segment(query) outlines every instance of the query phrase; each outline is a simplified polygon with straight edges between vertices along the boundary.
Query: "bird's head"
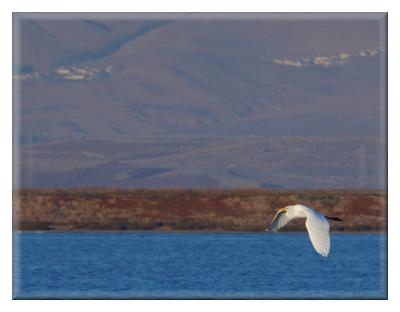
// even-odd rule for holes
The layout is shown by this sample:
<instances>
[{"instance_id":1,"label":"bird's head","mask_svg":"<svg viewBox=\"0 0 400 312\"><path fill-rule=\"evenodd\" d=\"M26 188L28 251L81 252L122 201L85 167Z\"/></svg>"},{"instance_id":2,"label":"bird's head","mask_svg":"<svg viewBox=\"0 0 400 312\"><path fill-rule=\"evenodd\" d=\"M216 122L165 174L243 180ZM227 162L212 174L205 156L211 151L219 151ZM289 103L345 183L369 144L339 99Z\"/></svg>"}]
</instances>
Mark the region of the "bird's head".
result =
<instances>
[{"instance_id":1,"label":"bird's head","mask_svg":"<svg viewBox=\"0 0 400 312\"><path fill-rule=\"evenodd\" d=\"M285 207L281 208L275 209L276 212L287 212L289 207Z\"/></svg>"}]
</instances>

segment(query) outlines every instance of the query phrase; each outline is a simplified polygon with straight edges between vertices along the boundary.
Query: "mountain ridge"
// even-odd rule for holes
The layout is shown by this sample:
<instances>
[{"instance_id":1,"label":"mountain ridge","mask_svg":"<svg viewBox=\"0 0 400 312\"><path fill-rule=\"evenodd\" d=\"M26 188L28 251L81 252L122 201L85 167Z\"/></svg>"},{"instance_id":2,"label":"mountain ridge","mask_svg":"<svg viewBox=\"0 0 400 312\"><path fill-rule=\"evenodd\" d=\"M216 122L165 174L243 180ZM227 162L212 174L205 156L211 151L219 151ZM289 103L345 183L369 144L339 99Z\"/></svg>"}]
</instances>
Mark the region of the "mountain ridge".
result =
<instances>
[{"instance_id":1,"label":"mountain ridge","mask_svg":"<svg viewBox=\"0 0 400 312\"><path fill-rule=\"evenodd\" d=\"M20 184L29 187L104 186L108 183L121 187L181 187L186 185L217 187L261 187L272 185L283 187L362 187L381 188L384 184L386 145L384 138L386 112L383 100L387 51L381 30L386 20L383 15L353 21L339 19L285 20L267 19L270 15L252 20L226 19L216 15L208 20L202 15L192 18L183 15L130 19L125 14L123 19L113 19L82 14L75 18L45 19L43 15L20 14L15 16L13 79L15 113L15 142L21 145L18 157L21 167ZM265 156L256 144L265 144L274 147L281 145L292 151L293 155ZM142 179L129 179L133 172L155 172ZM136 149L144 149L143 155L155 155L150 159L139 155ZM100 145L92 151L86 151L85 147L94 144ZM235 150L228 141L234 140ZM321 165L314 159L323 159ZM220 145L219 151L212 144ZM202 143L204 150L198 148Z\"/></svg>"}]
</instances>

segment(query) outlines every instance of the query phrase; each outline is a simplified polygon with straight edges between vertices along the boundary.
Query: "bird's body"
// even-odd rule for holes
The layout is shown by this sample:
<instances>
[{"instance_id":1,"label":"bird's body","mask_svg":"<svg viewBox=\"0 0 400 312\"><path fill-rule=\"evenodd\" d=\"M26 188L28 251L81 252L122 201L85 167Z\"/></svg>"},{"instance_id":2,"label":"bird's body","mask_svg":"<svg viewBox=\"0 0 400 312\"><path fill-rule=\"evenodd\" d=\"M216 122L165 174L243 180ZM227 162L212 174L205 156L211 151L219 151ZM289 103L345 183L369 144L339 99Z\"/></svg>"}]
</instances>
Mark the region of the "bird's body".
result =
<instances>
[{"instance_id":1,"label":"bird's body","mask_svg":"<svg viewBox=\"0 0 400 312\"><path fill-rule=\"evenodd\" d=\"M271 224L271 229L274 233L286 225L290 220L300 218L306 218L306 227L312 244L317 252L322 256L327 257L330 249L329 224L328 219L339 221L343 221L341 219L337 218L326 217L321 213L309 207L299 204L296 205L288 206L284 208L277 209L277 212Z\"/></svg>"}]
</instances>

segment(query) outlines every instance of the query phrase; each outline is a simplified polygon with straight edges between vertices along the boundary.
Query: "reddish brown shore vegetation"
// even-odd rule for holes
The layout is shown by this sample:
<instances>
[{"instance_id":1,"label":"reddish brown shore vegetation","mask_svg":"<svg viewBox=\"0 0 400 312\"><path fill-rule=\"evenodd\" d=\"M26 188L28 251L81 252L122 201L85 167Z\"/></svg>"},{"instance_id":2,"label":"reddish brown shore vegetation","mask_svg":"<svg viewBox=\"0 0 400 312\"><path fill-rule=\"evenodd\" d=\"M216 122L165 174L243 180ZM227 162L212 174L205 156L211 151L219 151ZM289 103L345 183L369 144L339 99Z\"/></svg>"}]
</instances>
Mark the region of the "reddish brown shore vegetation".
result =
<instances>
[{"instance_id":1,"label":"reddish brown shore vegetation","mask_svg":"<svg viewBox=\"0 0 400 312\"><path fill-rule=\"evenodd\" d=\"M382 191L362 190L314 190L310 191L244 190L130 190L108 189L65 189L63 190L20 190L14 192L14 230L21 230L187 230L232 231L264 231L274 217L274 209L297 203L302 203L319 210L327 216L336 216L344 220L343 222L331 221L331 229L335 231L387 231L387 193ZM284 230L305 230L304 221L298 220L290 223Z\"/></svg>"}]
</instances>

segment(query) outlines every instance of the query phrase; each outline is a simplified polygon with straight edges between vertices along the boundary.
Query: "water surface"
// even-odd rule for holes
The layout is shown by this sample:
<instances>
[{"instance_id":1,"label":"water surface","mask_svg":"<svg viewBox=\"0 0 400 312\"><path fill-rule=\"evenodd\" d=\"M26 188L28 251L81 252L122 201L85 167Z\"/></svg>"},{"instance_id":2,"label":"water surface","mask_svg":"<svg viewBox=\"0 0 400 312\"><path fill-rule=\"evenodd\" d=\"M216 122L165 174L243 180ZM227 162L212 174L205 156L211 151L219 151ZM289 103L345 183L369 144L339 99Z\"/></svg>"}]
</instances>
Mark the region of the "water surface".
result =
<instances>
[{"instance_id":1,"label":"water surface","mask_svg":"<svg viewBox=\"0 0 400 312\"><path fill-rule=\"evenodd\" d=\"M58 232L20 232L14 234L14 245L13 290L15 298L250 298L387 298L387 281L386 234L331 234L331 251L328 258L321 257L314 250L306 233L197 233L121 232L62 233Z\"/></svg>"}]
</instances>

